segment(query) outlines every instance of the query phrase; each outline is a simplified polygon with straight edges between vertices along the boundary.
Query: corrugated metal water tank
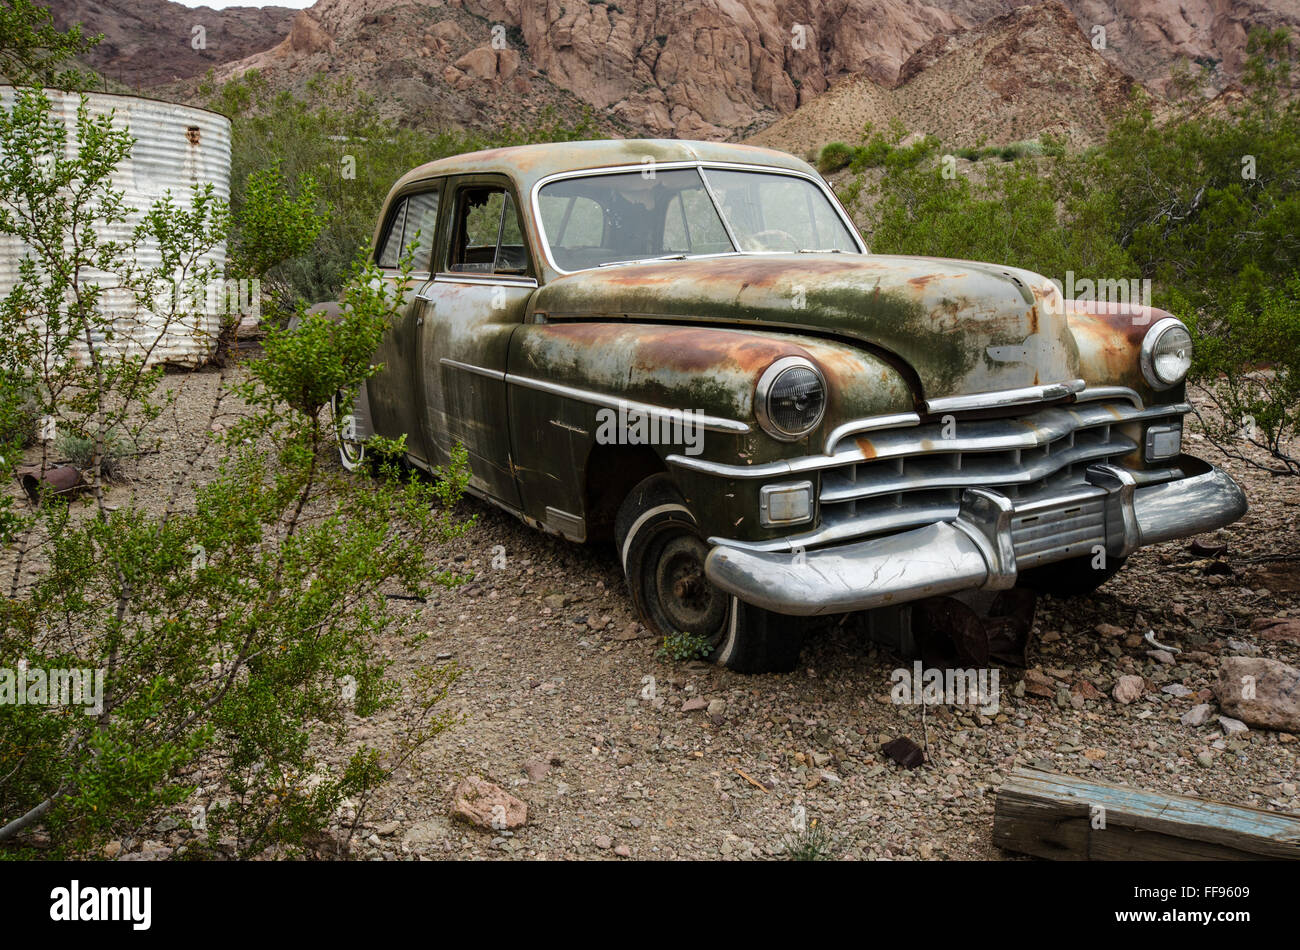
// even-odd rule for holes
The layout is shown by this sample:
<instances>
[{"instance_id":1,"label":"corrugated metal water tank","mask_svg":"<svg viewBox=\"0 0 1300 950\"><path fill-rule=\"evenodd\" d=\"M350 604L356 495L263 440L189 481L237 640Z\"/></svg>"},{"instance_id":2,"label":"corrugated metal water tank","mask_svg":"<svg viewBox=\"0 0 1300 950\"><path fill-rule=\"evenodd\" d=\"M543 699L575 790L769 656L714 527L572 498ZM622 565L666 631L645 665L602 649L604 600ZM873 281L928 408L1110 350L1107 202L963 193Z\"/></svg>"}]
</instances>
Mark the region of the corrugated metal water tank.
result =
<instances>
[{"instance_id":1,"label":"corrugated metal water tank","mask_svg":"<svg viewBox=\"0 0 1300 950\"><path fill-rule=\"evenodd\" d=\"M212 183L216 197L230 199L231 127L228 118L206 110L127 95L87 93L87 109L92 116L112 113L115 127L128 129L136 141L129 157L119 165L113 177L113 187L124 192L126 206L135 209L124 223L103 228L102 238L125 241L151 204L169 191L177 206L190 207L191 189L196 184ZM196 366L212 353L224 298L222 293L208 292L198 317L181 325L173 324L151 354L150 361ZM136 344L149 347L158 337L162 319L150 314L135 314L126 291L112 288L112 277L105 276L97 281L106 288L104 308L122 314L121 331L133 326ZM0 297L6 296L13 288L26 247L14 237L0 234ZM73 149L80 94L46 90L45 94L69 131L69 147ZM146 243L135 258L142 267L156 267L160 258L158 245ZM13 109L15 88L0 85L0 107ZM224 266L225 244L212 249L202 260ZM120 342L125 333L114 331Z\"/></svg>"}]
</instances>

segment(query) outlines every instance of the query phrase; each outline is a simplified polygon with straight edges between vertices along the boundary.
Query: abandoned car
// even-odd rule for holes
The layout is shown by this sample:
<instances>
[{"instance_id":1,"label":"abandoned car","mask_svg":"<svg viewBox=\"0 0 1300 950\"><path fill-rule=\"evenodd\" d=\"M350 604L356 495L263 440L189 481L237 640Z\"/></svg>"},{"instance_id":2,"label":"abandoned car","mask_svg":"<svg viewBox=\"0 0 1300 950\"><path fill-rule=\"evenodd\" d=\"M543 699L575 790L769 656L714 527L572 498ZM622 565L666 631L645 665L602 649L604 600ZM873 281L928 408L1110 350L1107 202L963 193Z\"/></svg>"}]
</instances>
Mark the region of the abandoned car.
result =
<instances>
[{"instance_id":1,"label":"abandoned car","mask_svg":"<svg viewBox=\"0 0 1300 950\"><path fill-rule=\"evenodd\" d=\"M415 254L407 305L374 359L381 369L340 415L340 456L350 469L363 461L368 436L405 437L410 462L425 469L446 464L457 442L469 451L471 491L537 527L576 541L612 539L640 619L657 634L690 633L706 640L716 661L743 672L788 669L798 661L800 617L883 608L938 595L1023 584L1060 594L1091 591L1114 574L1137 547L1219 528L1241 517L1247 506L1238 484L1217 468L1181 452L1191 338L1180 320L1150 307L1070 301L1045 276L998 264L871 254L824 180L808 164L780 151L717 143L627 139L504 148L435 161L405 174L391 190L376 228L375 261L395 281L404 248Z\"/></svg>"}]
</instances>

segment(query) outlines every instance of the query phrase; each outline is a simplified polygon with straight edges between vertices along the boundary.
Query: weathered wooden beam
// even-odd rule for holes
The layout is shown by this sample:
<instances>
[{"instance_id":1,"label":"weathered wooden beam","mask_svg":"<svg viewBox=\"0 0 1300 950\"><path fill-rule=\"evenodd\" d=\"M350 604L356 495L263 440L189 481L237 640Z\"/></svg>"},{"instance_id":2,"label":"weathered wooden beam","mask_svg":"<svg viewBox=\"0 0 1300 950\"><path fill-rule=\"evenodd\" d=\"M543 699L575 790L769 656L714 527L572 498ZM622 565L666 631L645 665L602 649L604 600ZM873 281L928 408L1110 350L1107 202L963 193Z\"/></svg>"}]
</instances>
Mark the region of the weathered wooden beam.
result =
<instances>
[{"instance_id":1,"label":"weathered wooden beam","mask_svg":"<svg viewBox=\"0 0 1300 950\"><path fill-rule=\"evenodd\" d=\"M999 848L1055 860L1219 860L1300 859L1300 816L1097 782L1073 776L1020 768L1007 779L996 795L993 841Z\"/></svg>"}]
</instances>

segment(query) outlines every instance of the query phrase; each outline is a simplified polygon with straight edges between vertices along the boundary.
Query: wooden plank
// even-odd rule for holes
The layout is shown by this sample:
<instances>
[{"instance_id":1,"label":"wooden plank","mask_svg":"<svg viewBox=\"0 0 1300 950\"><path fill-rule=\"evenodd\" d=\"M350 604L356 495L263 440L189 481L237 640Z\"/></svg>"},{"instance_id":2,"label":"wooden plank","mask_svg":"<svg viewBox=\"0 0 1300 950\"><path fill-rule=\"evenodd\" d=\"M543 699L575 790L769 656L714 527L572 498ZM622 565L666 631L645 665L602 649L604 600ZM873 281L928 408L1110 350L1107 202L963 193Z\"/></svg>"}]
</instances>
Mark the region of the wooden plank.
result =
<instances>
[{"instance_id":1,"label":"wooden plank","mask_svg":"<svg viewBox=\"0 0 1300 950\"><path fill-rule=\"evenodd\" d=\"M1300 815L1269 811L1091 781L1073 776L1020 768L1007 779L996 795L993 843L1004 849L1056 860L1300 860Z\"/></svg>"}]
</instances>

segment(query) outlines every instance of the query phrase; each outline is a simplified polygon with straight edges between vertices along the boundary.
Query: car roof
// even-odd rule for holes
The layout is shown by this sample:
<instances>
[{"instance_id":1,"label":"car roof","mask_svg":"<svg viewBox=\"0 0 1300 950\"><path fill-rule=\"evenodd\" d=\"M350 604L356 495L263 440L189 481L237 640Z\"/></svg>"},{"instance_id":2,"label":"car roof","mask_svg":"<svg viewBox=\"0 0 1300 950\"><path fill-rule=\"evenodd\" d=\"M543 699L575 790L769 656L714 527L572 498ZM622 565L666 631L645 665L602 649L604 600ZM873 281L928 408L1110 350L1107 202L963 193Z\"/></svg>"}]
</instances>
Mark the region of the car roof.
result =
<instances>
[{"instance_id":1,"label":"car roof","mask_svg":"<svg viewBox=\"0 0 1300 950\"><path fill-rule=\"evenodd\" d=\"M726 162L766 165L815 174L809 165L786 152L740 144L670 139L619 139L578 141L506 147L467 153L430 162L409 171L393 186L395 192L416 181L447 174L499 173L513 177L526 195L537 181L557 173L623 165L640 165L652 160L656 163L685 162Z\"/></svg>"}]
</instances>

